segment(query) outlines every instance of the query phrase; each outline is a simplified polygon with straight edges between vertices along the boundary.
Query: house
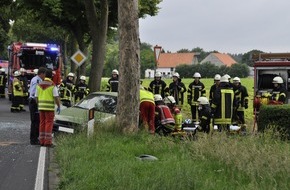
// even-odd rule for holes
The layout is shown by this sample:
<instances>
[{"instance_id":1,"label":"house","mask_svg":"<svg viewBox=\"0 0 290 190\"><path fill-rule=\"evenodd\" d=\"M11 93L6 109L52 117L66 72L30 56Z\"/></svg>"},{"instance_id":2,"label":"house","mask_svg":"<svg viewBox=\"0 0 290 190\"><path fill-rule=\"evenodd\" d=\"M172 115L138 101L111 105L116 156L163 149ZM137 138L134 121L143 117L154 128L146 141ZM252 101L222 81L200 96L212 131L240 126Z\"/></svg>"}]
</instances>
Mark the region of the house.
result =
<instances>
[{"instance_id":1,"label":"house","mask_svg":"<svg viewBox=\"0 0 290 190\"><path fill-rule=\"evenodd\" d=\"M200 62L200 64L202 64L208 62L209 62L217 66L219 66L219 67L224 65L229 67L233 64L237 63L230 55L222 53L210 53L207 57Z\"/></svg>"},{"instance_id":2,"label":"house","mask_svg":"<svg viewBox=\"0 0 290 190\"><path fill-rule=\"evenodd\" d=\"M157 72L161 72L164 77L171 77L173 72L175 72L175 68L179 65L185 64L189 65L193 64L197 64L198 62L197 55L198 57L199 53L160 53L156 70ZM147 69L145 72L145 77L148 78L153 78L155 73L154 70Z\"/></svg>"}]
</instances>

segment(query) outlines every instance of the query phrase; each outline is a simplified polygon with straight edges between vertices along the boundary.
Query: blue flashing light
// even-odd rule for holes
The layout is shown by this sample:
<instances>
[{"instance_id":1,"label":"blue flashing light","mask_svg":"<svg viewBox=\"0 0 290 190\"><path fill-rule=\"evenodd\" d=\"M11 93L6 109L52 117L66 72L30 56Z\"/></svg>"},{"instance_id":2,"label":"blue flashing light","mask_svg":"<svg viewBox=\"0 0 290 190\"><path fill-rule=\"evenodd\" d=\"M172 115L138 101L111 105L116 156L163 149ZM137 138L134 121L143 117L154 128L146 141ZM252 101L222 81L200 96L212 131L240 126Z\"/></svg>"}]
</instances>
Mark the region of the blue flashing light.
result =
<instances>
[{"instance_id":1,"label":"blue flashing light","mask_svg":"<svg viewBox=\"0 0 290 190\"><path fill-rule=\"evenodd\" d=\"M57 51L60 50L56 47L51 47L50 50L53 51Z\"/></svg>"}]
</instances>

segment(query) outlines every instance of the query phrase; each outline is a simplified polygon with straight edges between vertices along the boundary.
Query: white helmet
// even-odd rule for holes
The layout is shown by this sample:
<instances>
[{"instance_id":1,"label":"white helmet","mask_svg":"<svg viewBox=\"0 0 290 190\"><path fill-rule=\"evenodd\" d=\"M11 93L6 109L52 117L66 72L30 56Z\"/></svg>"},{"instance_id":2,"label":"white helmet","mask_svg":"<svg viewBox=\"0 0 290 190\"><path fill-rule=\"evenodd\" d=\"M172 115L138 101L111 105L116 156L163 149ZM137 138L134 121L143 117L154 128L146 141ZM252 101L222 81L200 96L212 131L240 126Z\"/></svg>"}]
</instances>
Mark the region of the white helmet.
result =
<instances>
[{"instance_id":1,"label":"white helmet","mask_svg":"<svg viewBox=\"0 0 290 190\"><path fill-rule=\"evenodd\" d=\"M201 78L201 77L200 73L196 72L195 72L193 76L195 78Z\"/></svg>"},{"instance_id":2,"label":"white helmet","mask_svg":"<svg viewBox=\"0 0 290 190\"><path fill-rule=\"evenodd\" d=\"M20 71L15 71L14 73L14 77L17 77L21 75Z\"/></svg>"},{"instance_id":3,"label":"white helmet","mask_svg":"<svg viewBox=\"0 0 290 190\"><path fill-rule=\"evenodd\" d=\"M283 80L280 76L276 76L275 78L274 76L272 83L283 84Z\"/></svg>"},{"instance_id":4,"label":"white helmet","mask_svg":"<svg viewBox=\"0 0 290 190\"><path fill-rule=\"evenodd\" d=\"M19 68L21 69L18 71L22 72L26 72L27 71L23 68Z\"/></svg>"},{"instance_id":5,"label":"white helmet","mask_svg":"<svg viewBox=\"0 0 290 190\"><path fill-rule=\"evenodd\" d=\"M221 75L217 74L214 76L214 80L216 81L220 81L221 77Z\"/></svg>"},{"instance_id":6,"label":"white helmet","mask_svg":"<svg viewBox=\"0 0 290 190\"><path fill-rule=\"evenodd\" d=\"M5 72L5 70L6 69L2 68L1 67L0 72Z\"/></svg>"},{"instance_id":7,"label":"white helmet","mask_svg":"<svg viewBox=\"0 0 290 190\"><path fill-rule=\"evenodd\" d=\"M227 74L223 75L228 78L229 81L231 78L231 76Z\"/></svg>"},{"instance_id":8,"label":"white helmet","mask_svg":"<svg viewBox=\"0 0 290 190\"><path fill-rule=\"evenodd\" d=\"M173 96L168 96L164 98L164 103L167 104L175 104L176 102Z\"/></svg>"},{"instance_id":9,"label":"white helmet","mask_svg":"<svg viewBox=\"0 0 290 190\"><path fill-rule=\"evenodd\" d=\"M69 77L74 77L75 75L71 72L66 76Z\"/></svg>"},{"instance_id":10,"label":"white helmet","mask_svg":"<svg viewBox=\"0 0 290 190\"><path fill-rule=\"evenodd\" d=\"M163 100L161 95L159 94L155 94L154 97L154 101L157 102L158 101L162 101Z\"/></svg>"},{"instance_id":11,"label":"white helmet","mask_svg":"<svg viewBox=\"0 0 290 190\"><path fill-rule=\"evenodd\" d=\"M233 82L240 83L240 78L238 77L234 77L233 80Z\"/></svg>"},{"instance_id":12,"label":"white helmet","mask_svg":"<svg viewBox=\"0 0 290 190\"><path fill-rule=\"evenodd\" d=\"M179 73L175 72L173 75L173 77L175 77L180 78L180 77Z\"/></svg>"},{"instance_id":13,"label":"white helmet","mask_svg":"<svg viewBox=\"0 0 290 190\"><path fill-rule=\"evenodd\" d=\"M155 77L161 77L161 75L162 77L161 72L156 72L155 75Z\"/></svg>"},{"instance_id":14,"label":"white helmet","mask_svg":"<svg viewBox=\"0 0 290 190\"><path fill-rule=\"evenodd\" d=\"M38 69L34 69L33 72L36 76L38 73Z\"/></svg>"},{"instance_id":15,"label":"white helmet","mask_svg":"<svg viewBox=\"0 0 290 190\"><path fill-rule=\"evenodd\" d=\"M118 70L114 69L112 72L112 74L114 74L119 75L119 74Z\"/></svg>"},{"instance_id":16,"label":"white helmet","mask_svg":"<svg viewBox=\"0 0 290 190\"><path fill-rule=\"evenodd\" d=\"M220 80L220 82L229 82L229 80L226 76L222 76Z\"/></svg>"},{"instance_id":17,"label":"white helmet","mask_svg":"<svg viewBox=\"0 0 290 190\"><path fill-rule=\"evenodd\" d=\"M84 76L80 76L80 80L82 80L86 81L86 77Z\"/></svg>"},{"instance_id":18,"label":"white helmet","mask_svg":"<svg viewBox=\"0 0 290 190\"><path fill-rule=\"evenodd\" d=\"M207 98L205 97L199 97L197 101L200 103L198 104L204 105L209 104L209 102Z\"/></svg>"}]
</instances>

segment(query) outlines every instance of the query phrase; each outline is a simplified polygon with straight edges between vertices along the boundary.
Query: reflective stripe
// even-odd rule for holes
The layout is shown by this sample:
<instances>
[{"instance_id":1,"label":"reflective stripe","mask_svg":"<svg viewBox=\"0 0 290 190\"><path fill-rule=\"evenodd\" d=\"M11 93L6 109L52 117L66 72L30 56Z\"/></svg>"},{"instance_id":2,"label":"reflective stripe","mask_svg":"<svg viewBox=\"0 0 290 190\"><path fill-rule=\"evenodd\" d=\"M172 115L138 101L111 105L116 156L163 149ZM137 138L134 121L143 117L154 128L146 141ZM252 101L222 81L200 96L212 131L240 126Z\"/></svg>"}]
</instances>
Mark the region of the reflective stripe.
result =
<instances>
[{"instance_id":1,"label":"reflective stripe","mask_svg":"<svg viewBox=\"0 0 290 190\"><path fill-rule=\"evenodd\" d=\"M52 83L48 81L43 81L37 86L38 96L38 108L39 110L50 111L54 111L55 105L54 105L53 88L54 88L53 83ZM47 85L51 85L44 89L39 86L44 84Z\"/></svg>"}]
</instances>

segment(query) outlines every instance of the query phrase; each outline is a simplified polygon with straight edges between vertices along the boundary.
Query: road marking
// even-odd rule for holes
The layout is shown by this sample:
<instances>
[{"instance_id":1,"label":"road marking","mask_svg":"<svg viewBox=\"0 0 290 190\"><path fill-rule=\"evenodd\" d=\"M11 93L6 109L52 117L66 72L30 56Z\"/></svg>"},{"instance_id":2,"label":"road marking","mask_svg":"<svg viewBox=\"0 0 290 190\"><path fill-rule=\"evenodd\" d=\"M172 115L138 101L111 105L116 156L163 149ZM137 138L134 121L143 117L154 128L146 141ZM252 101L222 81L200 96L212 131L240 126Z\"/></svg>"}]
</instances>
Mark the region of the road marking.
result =
<instances>
[{"instance_id":1,"label":"road marking","mask_svg":"<svg viewBox=\"0 0 290 190\"><path fill-rule=\"evenodd\" d=\"M0 146L10 146L8 145L20 144L17 142L0 142Z\"/></svg>"},{"instance_id":2,"label":"road marking","mask_svg":"<svg viewBox=\"0 0 290 190\"><path fill-rule=\"evenodd\" d=\"M38 190L43 190L44 186L44 179L45 165L46 151L46 147L41 147L40 150L38 163L36 179L35 184L35 188L33 189Z\"/></svg>"}]
</instances>

